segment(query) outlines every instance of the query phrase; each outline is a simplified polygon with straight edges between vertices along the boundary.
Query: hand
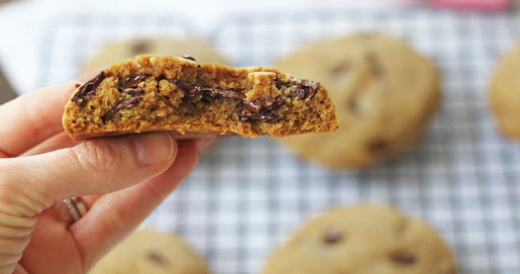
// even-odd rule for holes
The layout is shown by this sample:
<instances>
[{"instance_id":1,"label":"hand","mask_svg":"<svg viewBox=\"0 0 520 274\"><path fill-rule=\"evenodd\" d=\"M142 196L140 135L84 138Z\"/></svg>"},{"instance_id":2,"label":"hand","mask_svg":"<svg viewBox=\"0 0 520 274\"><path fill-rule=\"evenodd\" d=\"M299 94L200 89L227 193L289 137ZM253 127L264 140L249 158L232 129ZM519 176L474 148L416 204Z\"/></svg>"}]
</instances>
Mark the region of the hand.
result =
<instances>
[{"instance_id":1,"label":"hand","mask_svg":"<svg viewBox=\"0 0 520 274\"><path fill-rule=\"evenodd\" d=\"M138 226L162 200L180 184L198 163L198 150L203 141L176 142L168 133L153 133L127 137L91 140L84 142L73 142L62 129L61 118L66 104L78 81L70 82L43 88L20 97L0 107L0 274L86 273L101 258ZM82 196L89 210L79 221L73 223L61 199Z\"/></svg>"}]
</instances>

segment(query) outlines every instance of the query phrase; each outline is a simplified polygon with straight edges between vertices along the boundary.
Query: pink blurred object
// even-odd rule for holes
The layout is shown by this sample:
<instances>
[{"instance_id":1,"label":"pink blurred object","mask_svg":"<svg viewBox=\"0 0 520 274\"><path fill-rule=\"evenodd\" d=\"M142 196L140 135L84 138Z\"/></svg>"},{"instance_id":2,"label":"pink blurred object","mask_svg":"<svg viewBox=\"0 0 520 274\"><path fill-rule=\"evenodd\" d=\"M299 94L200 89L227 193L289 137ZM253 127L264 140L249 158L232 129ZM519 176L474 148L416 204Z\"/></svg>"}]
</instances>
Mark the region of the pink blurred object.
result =
<instances>
[{"instance_id":1,"label":"pink blurred object","mask_svg":"<svg viewBox=\"0 0 520 274\"><path fill-rule=\"evenodd\" d=\"M496 11L504 10L508 8L512 1L510 0L430 0L428 1L432 6L443 7L447 7L460 9L473 10Z\"/></svg>"}]
</instances>

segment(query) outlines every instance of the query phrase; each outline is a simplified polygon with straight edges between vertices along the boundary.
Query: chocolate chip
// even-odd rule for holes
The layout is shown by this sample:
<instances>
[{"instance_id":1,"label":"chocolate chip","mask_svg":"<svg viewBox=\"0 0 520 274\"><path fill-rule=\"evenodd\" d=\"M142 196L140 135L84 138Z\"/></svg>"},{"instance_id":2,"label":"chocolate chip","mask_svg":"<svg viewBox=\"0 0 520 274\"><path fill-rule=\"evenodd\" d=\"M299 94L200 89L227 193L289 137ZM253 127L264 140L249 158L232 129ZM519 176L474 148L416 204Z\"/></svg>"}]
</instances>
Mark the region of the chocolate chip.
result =
<instances>
[{"instance_id":1,"label":"chocolate chip","mask_svg":"<svg viewBox=\"0 0 520 274\"><path fill-rule=\"evenodd\" d=\"M368 145L368 151L373 154L379 154L387 152L390 148L390 144L388 141L382 140L375 140Z\"/></svg>"},{"instance_id":2,"label":"chocolate chip","mask_svg":"<svg viewBox=\"0 0 520 274\"><path fill-rule=\"evenodd\" d=\"M162 255L157 251L149 251L147 255L147 259L156 264L164 267L168 265L168 264L166 260L163 255Z\"/></svg>"},{"instance_id":3,"label":"chocolate chip","mask_svg":"<svg viewBox=\"0 0 520 274\"><path fill-rule=\"evenodd\" d=\"M324 242L327 244L334 244L339 242L343 239L343 235L342 231L335 229L331 229L329 230L328 230L324 238Z\"/></svg>"},{"instance_id":4,"label":"chocolate chip","mask_svg":"<svg viewBox=\"0 0 520 274\"><path fill-rule=\"evenodd\" d=\"M184 54L182 55L178 55L176 56L184 59L190 60L194 62L196 62L196 59L193 57L189 55Z\"/></svg>"},{"instance_id":5,"label":"chocolate chip","mask_svg":"<svg viewBox=\"0 0 520 274\"><path fill-rule=\"evenodd\" d=\"M141 99L142 98L137 97L133 97L135 98L126 99L119 101L114 108L109 111L102 117L102 121L105 122L108 120L114 119L113 118L117 112L123 109L130 109L137 105Z\"/></svg>"},{"instance_id":6,"label":"chocolate chip","mask_svg":"<svg viewBox=\"0 0 520 274\"><path fill-rule=\"evenodd\" d=\"M94 95L96 90L96 89L107 76L104 72L101 72L101 73L91 80L81 86L71 100L72 102L76 102L78 100L90 95Z\"/></svg>"},{"instance_id":7,"label":"chocolate chip","mask_svg":"<svg viewBox=\"0 0 520 274\"><path fill-rule=\"evenodd\" d=\"M137 85L142 82L146 79L146 75L142 74L139 74L134 77L128 77L119 81L118 88L119 91L125 93L132 95L136 95L145 94L145 90Z\"/></svg>"},{"instance_id":8,"label":"chocolate chip","mask_svg":"<svg viewBox=\"0 0 520 274\"><path fill-rule=\"evenodd\" d=\"M150 50L150 44L146 41L138 41L133 45L132 50L133 54L136 55L145 53Z\"/></svg>"},{"instance_id":9,"label":"chocolate chip","mask_svg":"<svg viewBox=\"0 0 520 274\"><path fill-rule=\"evenodd\" d=\"M302 100L307 98L312 99L314 96L320 85L320 83L319 83L304 79L302 79L295 89L287 96L292 99L293 99L297 98Z\"/></svg>"},{"instance_id":10,"label":"chocolate chip","mask_svg":"<svg viewBox=\"0 0 520 274\"><path fill-rule=\"evenodd\" d=\"M390 255L390 259L394 262L403 265L407 265L414 264L417 260L416 256L413 254L409 252L405 251L398 251L396 252L395 252Z\"/></svg>"},{"instance_id":11,"label":"chocolate chip","mask_svg":"<svg viewBox=\"0 0 520 274\"><path fill-rule=\"evenodd\" d=\"M75 88L79 88L81 85L76 83L75 86Z\"/></svg>"}]
</instances>

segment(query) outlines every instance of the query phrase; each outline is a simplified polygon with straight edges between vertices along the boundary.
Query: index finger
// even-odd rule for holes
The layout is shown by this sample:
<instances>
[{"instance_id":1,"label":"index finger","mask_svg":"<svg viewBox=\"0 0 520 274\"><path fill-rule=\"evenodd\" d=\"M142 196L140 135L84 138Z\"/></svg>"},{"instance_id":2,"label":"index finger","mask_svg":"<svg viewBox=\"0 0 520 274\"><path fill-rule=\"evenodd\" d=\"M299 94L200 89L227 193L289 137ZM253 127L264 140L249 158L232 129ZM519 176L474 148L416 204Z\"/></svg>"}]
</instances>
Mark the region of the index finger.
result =
<instances>
[{"instance_id":1,"label":"index finger","mask_svg":"<svg viewBox=\"0 0 520 274\"><path fill-rule=\"evenodd\" d=\"M61 117L64 111L64 108L72 93L81 83L77 81L71 81L64 83L52 86L45 87L21 96L12 101L0 106L0 119L2 120L0 130L0 152L8 156L14 157L18 155L63 130L61 123Z\"/></svg>"},{"instance_id":2,"label":"index finger","mask_svg":"<svg viewBox=\"0 0 520 274\"><path fill-rule=\"evenodd\" d=\"M12 101L0 106L0 118L1 122L0 133L0 155L4 155L13 157L19 155L51 137L63 131L62 123L61 121L65 106L73 92L82 84L97 74L101 68L85 75L75 80L56 85L41 88L37 90L21 96Z\"/></svg>"}]
</instances>

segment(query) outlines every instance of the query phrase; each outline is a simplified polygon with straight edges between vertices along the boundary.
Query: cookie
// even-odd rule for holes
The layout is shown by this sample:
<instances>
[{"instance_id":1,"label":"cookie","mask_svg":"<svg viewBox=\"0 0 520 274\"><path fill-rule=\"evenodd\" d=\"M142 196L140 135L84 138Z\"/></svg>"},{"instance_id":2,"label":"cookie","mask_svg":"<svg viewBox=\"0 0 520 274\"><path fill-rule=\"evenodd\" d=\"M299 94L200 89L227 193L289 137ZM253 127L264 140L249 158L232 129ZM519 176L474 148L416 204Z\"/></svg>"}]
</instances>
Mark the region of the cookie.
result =
<instances>
[{"instance_id":1,"label":"cookie","mask_svg":"<svg viewBox=\"0 0 520 274\"><path fill-rule=\"evenodd\" d=\"M489 96L490 106L499 128L505 135L515 139L520 140L520 122L517 120L520 115L520 77L518 76L520 69L520 43L501 59L495 71L492 81Z\"/></svg>"},{"instance_id":2,"label":"cookie","mask_svg":"<svg viewBox=\"0 0 520 274\"><path fill-rule=\"evenodd\" d=\"M304 48L278 62L277 68L292 74L317 80L326 86L335 105L340 125L338 130L332 133L305 135L285 138L281 141L300 156L334 169L367 167L392 155L401 153L411 148L423 132L440 99L440 85L439 74L431 62L417 53L404 41L380 34L363 33L337 40L319 41Z\"/></svg>"},{"instance_id":3,"label":"cookie","mask_svg":"<svg viewBox=\"0 0 520 274\"><path fill-rule=\"evenodd\" d=\"M248 137L266 135L279 137L310 132L323 132L335 130L338 125L334 108L323 85L312 81L295 77L270 68L230 68L225 66L210 64L198 64L193 57L175 57L139 56L134 59L115 64L101 72L98 76L79 87L72 96L65 109L63 120L64 128L74 140L153 131L170 131L175 133L181 138L198 138L222 135L237 135Z\"/></svg>"},{"instance_id":4,"label":"cookie","mask_svg":"<svg viewBox=\"0 0 520 274\"><path fill-rule=\"evenodd\" d=\"M457 273L454 259L449 248L432 228L420 220L408 218L392 207L366 205L361 205L348 208L339 208L330 210L304 224L285 244L277 248L267 261L262 274L289 274L293 273L304 274L309 273L336 274L340 273L357 274L451 274Z\"/></svg>"},{"instance_id":5,"label":"cookie","mask_svg":"<svg viewBox=\"0 0 520 274\"><path fill-rule=\"evenodd\" d=\"M174 235L168 235L156 232L144 230L135 232L113 250L96 265L90 274L126 274L130 273L135 274L205 274L209 273L207 266L201 257L197 254L180 238Z\"/></svg>"},{"instance_id":6,"label":"cookie","mask_svg":"<svg viewBox=\"0 0 520 274\"><path fill-rule=\"evenodd\" d=\"M173 56L187 54L191 56L196 56L199 63L212 63L225 65L229 65L227 61L216 51L208 44L200 40L190 39L154 38L143 38L111 43L102 48L99 52L90 59L82 71L85 73L106 66L132 58L135 56L147 54L150 55Z\"/></svg>"}]
</instances>

